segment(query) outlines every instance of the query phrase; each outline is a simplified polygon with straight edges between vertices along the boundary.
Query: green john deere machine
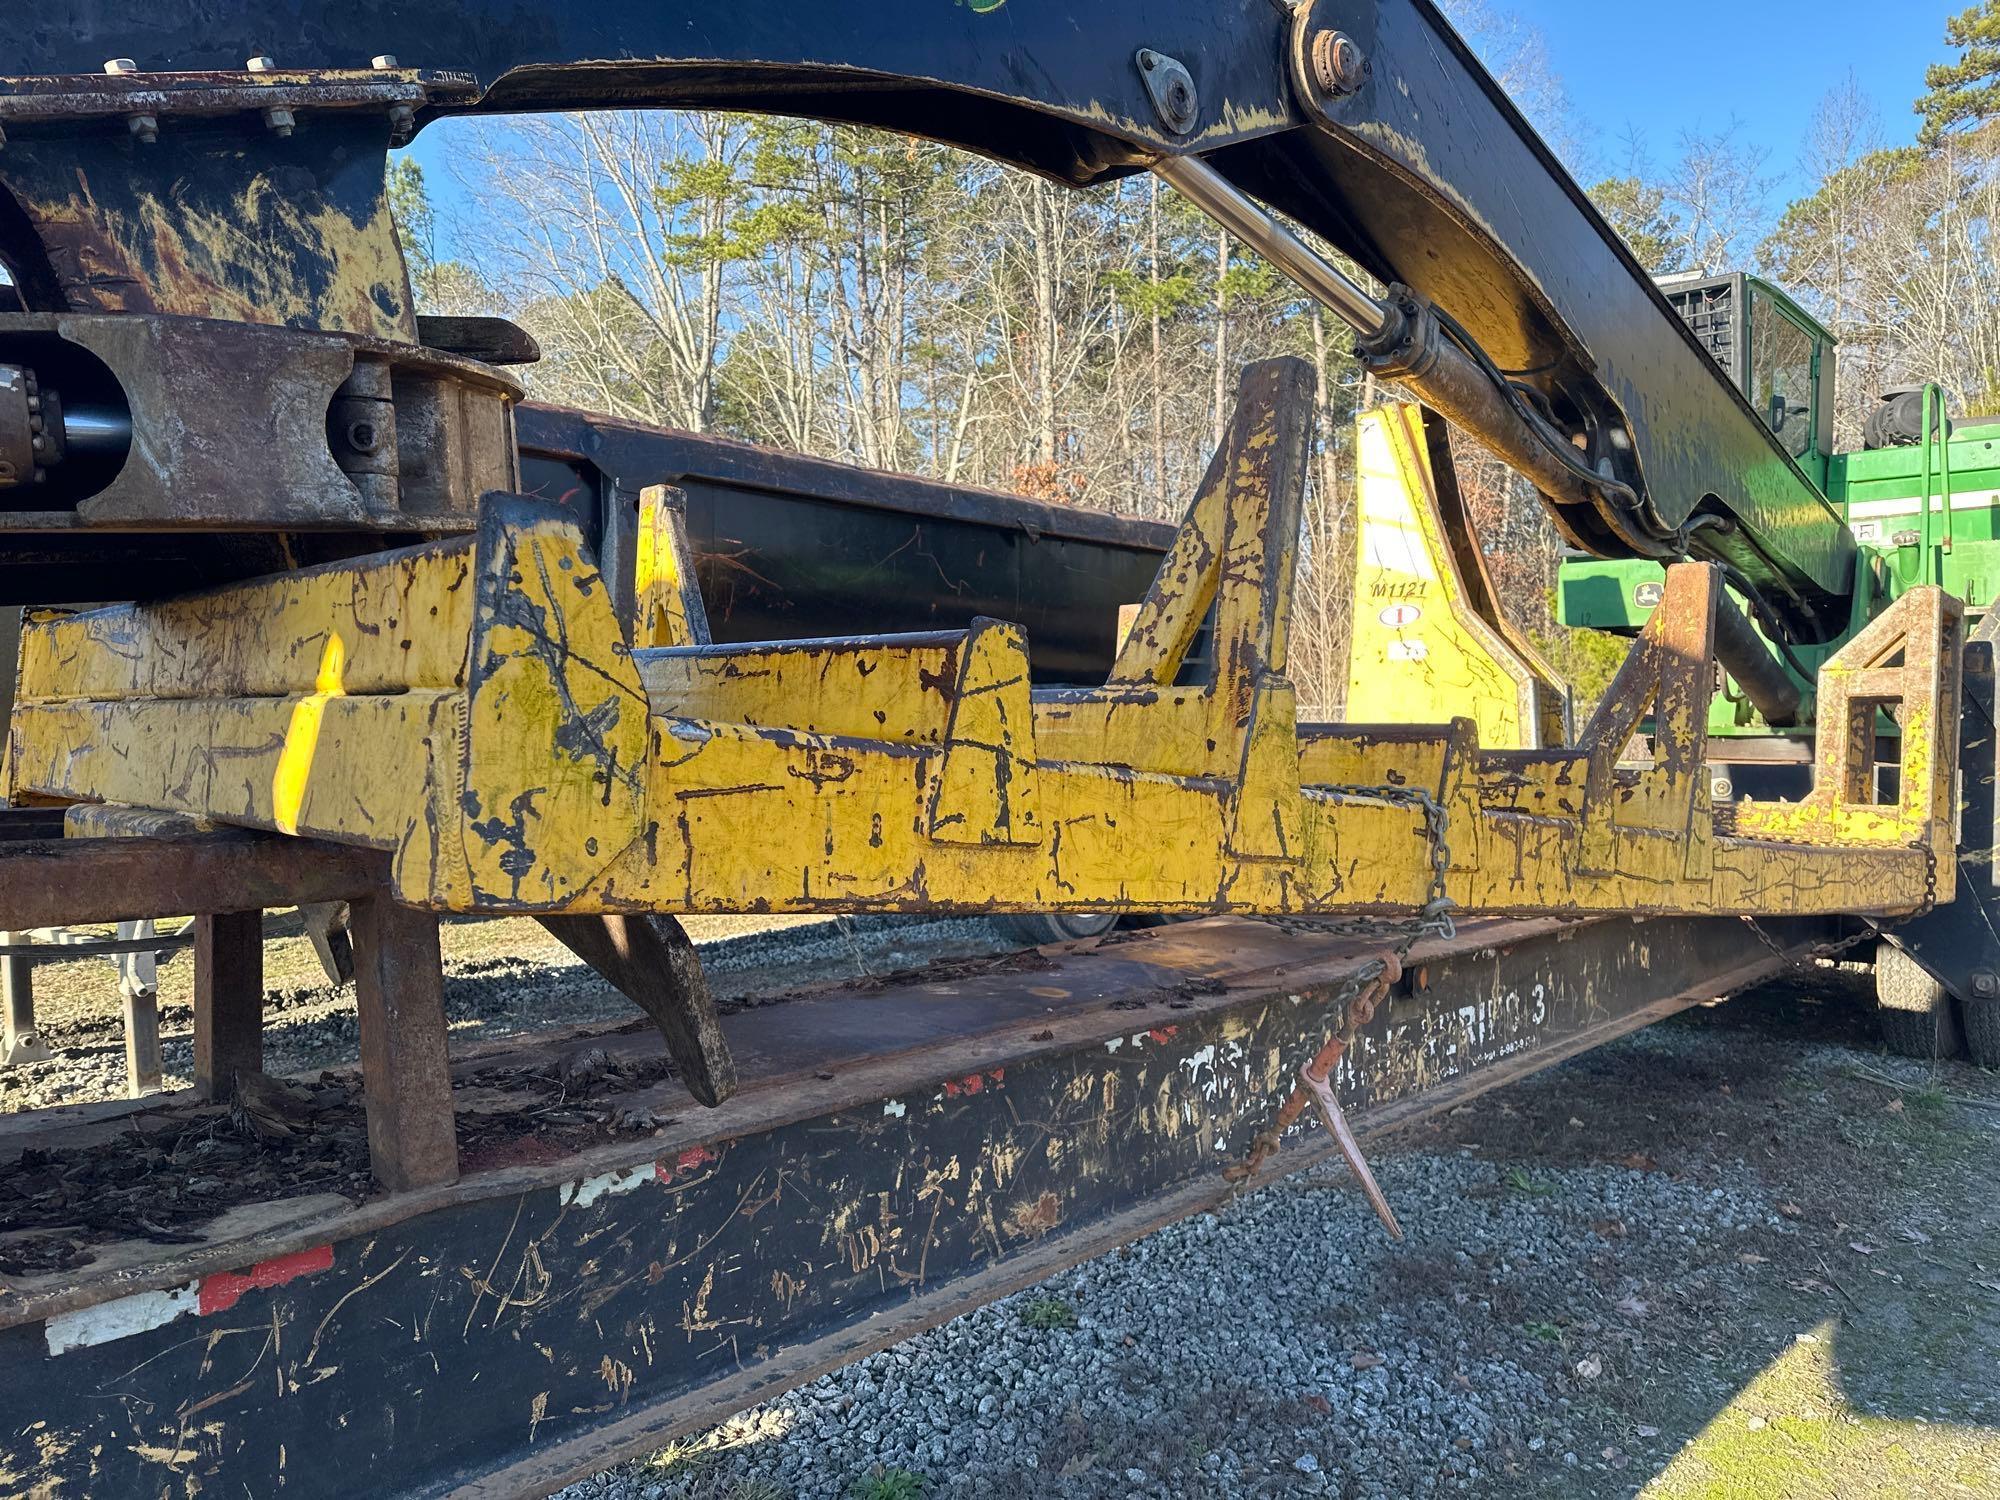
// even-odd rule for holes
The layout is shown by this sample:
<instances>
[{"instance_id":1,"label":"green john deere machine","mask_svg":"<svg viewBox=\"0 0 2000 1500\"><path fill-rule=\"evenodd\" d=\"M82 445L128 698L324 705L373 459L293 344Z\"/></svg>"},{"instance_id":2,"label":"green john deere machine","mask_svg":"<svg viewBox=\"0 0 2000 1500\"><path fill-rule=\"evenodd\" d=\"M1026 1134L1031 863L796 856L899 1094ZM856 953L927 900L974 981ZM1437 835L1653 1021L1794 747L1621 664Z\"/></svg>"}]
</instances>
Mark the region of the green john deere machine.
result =
<instances>
[{"instance_id":1,"label":"green john deere machine","mask_svg":"<svg viewBox=\"0 0 2000 1500\"><path fill-rule=\"evenodd\" d=\"M1752 275L1737 275L1665 278L1660 285L1708 351L1834 508L1857 545L1848 630L1820 644L1785 644L1781 632L1761 629L1775 669L1789 676L1801 698L1796 714L1767 718L1733 677L1725 679L1711 712L1711 736L1762 736L1778 732L1810 738L1813 675L1819 665L1887 604L1915 585L1939 584L1964 601L1976 620L2000 591L2000 416L1952 419L1936 384L1886 391L1866 421L1862 451L1834 452L1836 338L1781 289ZM1559 573L1558 621L1567 626L1634 635L1658 603L1665 568L1653 561L1573 555ZM1760 627L1769 618L1764 595L1736 593Z\"/></svg>"},{"instance_id":2,"label":"green john deere machine","mask_svg":"<svg viewBox=\"0 0 2000 1500\"><path fill-rule=\"evenodd\" d=\"M1814 726L1813 685L1818 667L1894 600L1913 587L1935 583L1965 602L1971 633L1966 665L1962 771L1964 831L1994 829L1991 636L2000 616L1992 606L2000 590L2000 416L1952 416L1936 383L1883 391L1866 418L1860 451L1834 451L1837 339L1783 290L1753 275L1662 277L1661 291L1819 492L1855 542L1855 563L1846 629L1819 643L1796 640L1768 592L1731 581L1769 661L1769 675L1754 685L1720 669L1709 718L1711 784L1718 802L1737 796L1796 795L1810 780ZM1886 1037L1899 1051L1925 1056L1956 1051L1971 1037L1973 1055L1990 1064L2000 1052L2000 1040L1980 1034L2000 992L2000 951L1991 917L1997 906L1992 866L1973 838L1959 873L1960 900L1885 935L1877 950L1877 985ZM1559 571L1556 618L1566 626L1635 635L1661 598L1665 568L1647 559L1600 559L1579 553L1566 558ZM1886 713L1879 724L1885 742L1898 732Z\"/></svg>"}]
</instances>

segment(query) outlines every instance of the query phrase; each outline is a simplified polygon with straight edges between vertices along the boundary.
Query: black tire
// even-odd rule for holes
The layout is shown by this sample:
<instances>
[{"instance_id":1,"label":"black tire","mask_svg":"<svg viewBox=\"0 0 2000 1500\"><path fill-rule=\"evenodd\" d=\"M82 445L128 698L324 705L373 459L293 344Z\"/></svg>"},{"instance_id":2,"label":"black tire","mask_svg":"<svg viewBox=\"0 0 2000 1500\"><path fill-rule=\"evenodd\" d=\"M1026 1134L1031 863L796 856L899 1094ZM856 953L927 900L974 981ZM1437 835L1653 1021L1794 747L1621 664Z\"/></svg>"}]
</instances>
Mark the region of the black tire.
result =
<instances>
[{"instance_id":1,"label":"black tire","mask_svg":"<svg viewBox=\"0 0 2000 1500\"><path fill-rule=\"evenodd\" d=\"M1960 1000L1959 1009L1967 1052L1973 1062L1982 1068L2000 1070L2000 997L1991 996L1981 997Z\"/></svg>"},{"instance_id":2,"label":"black tire","mask_svg":"<svg viewBox=\"0 0 2000 1500\"><path fill-rule=\"evenodd\" d=\"M1963 1057L1965 1046L1955 1003L1944 986L1901 949L1884 940L1877 944L1875 966L1876 1015L1887 1050L1897 1055L1920 1060Z\"/></svg>"},{"instance_id":3,"label":"black tire","mask_svg":"<svg viewBox=\"0 0 2000 1500\"><path fill-rule=\"evenodd\" d=\"M1116 913L1037 913L1008 915L996 919L1001 926L1023 943L1030 946L1076 941L1107 934L1117 926L1119 919Z\"/></svg>"}]
</instances>

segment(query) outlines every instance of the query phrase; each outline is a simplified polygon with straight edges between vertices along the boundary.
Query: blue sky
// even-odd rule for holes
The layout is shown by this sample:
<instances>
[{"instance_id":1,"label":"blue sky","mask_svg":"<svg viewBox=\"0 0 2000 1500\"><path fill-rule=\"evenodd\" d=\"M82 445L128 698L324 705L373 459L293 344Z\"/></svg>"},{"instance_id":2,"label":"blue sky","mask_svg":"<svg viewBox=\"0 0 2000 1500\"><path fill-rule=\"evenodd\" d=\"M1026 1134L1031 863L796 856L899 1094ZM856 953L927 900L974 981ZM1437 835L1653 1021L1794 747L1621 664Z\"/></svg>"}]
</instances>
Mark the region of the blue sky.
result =
<instances>
[{"instance_id":1,"label":"blue sky","mask_svg":"<svg viewBox=\"0 0 2000 1500\"><path fill-rule=\"evenodd\" d=\"M1797 173L1797 154L1816 102L1852 71L1880 114L1885 146L1913 140L1917 121L1909 106L1921 91L1924 66L1951 56L1944 43L1944 22L1970 0L1918 0L1905 6L1872 0L1769 0L1696 8L1624 0L1494 0L1494 5L1540 33L1581 120L1593 129L1606 166L1618 166L1627 125L1639 128L1657 167L1673 159L1682 130L1713 133L1740 119L1744 138L1769 151L1768 172L1780 177L1786 196L1804 186Z\"/></svg>"}]
</instances>

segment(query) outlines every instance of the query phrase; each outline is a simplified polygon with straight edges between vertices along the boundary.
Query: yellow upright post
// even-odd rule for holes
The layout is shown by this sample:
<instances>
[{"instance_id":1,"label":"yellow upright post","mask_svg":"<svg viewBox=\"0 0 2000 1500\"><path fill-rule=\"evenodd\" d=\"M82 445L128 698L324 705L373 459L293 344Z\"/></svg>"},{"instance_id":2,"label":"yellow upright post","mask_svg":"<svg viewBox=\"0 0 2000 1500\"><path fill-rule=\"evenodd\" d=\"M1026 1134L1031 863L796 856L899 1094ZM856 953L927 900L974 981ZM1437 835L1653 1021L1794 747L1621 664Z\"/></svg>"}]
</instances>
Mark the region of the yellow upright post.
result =
<instances>
[{"instance_id":1,"label":"yellow upright post","mask_svg":"<svg viewBox=\"0 0 2000 1500\"><path fill-rule=\"evenodd\" d=\"M1541 749L1557 741L1565 710L1552 673L1502 620L1483 615L1475 600L1491 598L1487 579L1468 580L1450 545L1420 407L1400 403L1361 413L1357 419L1357 555L1345 719L1355 723L1439 723L1458 716L1475 720L1483 747Z\"/></svg>"}]
</instances>

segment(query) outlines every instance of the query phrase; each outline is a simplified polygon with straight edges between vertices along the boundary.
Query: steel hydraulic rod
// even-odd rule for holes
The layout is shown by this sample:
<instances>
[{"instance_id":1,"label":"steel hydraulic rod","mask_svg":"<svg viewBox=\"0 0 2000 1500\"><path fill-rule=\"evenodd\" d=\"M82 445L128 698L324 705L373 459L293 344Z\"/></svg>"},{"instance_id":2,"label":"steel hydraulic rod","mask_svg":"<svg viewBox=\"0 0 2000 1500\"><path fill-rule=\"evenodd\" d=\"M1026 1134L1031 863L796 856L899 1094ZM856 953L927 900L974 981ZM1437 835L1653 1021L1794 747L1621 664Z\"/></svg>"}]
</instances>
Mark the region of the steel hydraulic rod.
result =
<instances>
[{"instance_id":1,"label":"steel hydraulic rod","mask_svg":"<svg viewBox=\"0 0 2000 1500\"><path fill-rule=\"evenodd\" d=\"M1274 216L1197 156L1162 157L1152 170L1241 240L1253 247L1349 325L1356 334L1369 338L1382 332L1390 320L1387 306L1322 256Z\"/></svg>"},{"instance_id":2,"label":"steel hydraulic rod","mask_svg":"<svg viewBox=\"0 0 2000 1500\"><path fill-rule=\"evenodd\" d=\"M1481 440L1554 503L1571 506L1595 504L1600 486L1633 497L1629 488L1612 480L1592 481L1561 451L1562 435L1539 430L1523 416L1519 403L1467 350L1442 335L1439 322L1419 296L1398 285L1387 302L1372 295L1216 170L1193 156L1158 160L1153 170L1225 228L1245 241L1350 326L1356 334L1355 354L1376 377L1402 383L1423 402ZM1666 555L1654 541L1652 555Z\"/></svg>"}]
</instances>

